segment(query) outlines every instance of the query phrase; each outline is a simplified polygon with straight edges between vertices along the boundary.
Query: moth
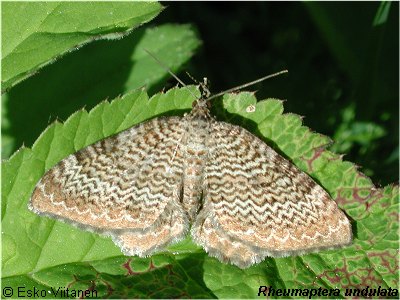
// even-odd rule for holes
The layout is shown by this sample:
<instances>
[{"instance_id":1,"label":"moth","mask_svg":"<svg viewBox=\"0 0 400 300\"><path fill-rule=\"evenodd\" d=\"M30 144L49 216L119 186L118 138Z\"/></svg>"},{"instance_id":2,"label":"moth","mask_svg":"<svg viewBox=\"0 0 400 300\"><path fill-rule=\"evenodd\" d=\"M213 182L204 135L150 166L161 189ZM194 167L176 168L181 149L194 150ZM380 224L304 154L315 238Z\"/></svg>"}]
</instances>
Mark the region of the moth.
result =
<instances>
[{"instance_id":1,"label":"moth","mask_svg":"<svg viewBox=\"0 0 400 300\"><path fill-rule=\"evenodd\" d=\"M36 185L28 205L29 209L37 214L61 220L81 228L110 236L125 255L148 256L190 235L195 243L202 246L209 255L242 268L246 268L261 261L266 257L279 257L302 254L349 245L353 239L350 222L325 190L311 178L257 137L242 127L216 120L210 113L210 98L207 90L200 99L195 99L191 112L182 117L177 116L154 118L97 142L65 158L47 172Z\"/></svg>"}]
</instances>

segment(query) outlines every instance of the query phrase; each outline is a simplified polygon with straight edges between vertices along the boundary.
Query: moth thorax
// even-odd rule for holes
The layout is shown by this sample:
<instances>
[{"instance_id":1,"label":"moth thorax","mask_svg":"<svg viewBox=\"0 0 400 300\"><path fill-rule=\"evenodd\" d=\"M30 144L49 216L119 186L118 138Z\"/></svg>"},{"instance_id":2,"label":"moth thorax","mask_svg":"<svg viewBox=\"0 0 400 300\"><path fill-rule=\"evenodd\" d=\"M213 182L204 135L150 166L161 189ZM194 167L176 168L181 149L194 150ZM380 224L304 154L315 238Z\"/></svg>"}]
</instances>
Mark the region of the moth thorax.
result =
<instances>
[{"instance_id":1,"label":"moth thorax","mask_svg":"<svg viewBox=\"0 0 400 300\"><path fill-rule=\"evenodd\" d=\"M210 118L210 102L204 99L198 99L192 103L192 110L190 114L193 117L206 118L206 119Z\"/></svg>"},{"instance_id":2,"label":"moth thorax","mask_svg":"<svg viewBox=\"0 0 400 300\"><path fill-rule=\"evenodd\" d=\"M198 212L200 205L200 200L202 192L202 187L204 168L207 158L208 151L206 146L207 132L207 123L199 119L193 121L189 129L187 143L184 150L185 162L183 169L183 186L182 205L191 221L194 219Z\"/></svg>"}]
</instances>

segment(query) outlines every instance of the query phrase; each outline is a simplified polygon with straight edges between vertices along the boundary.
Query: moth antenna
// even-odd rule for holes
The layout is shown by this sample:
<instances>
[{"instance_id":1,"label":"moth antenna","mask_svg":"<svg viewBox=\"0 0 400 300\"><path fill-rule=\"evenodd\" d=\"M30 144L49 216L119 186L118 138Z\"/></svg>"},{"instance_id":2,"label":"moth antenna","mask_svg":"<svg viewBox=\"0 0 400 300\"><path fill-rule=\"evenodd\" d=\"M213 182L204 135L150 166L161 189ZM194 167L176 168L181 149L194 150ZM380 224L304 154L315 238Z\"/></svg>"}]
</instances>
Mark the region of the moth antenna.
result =
<instances>
[{"instance_id":1,"label":"moth antenna","mask_svg":"<svg viewBox=\"0 0 400 300\"><path fill-rule=\"evenodd\" d=\"M199 84L199 83L190 73L186 71L187 72L185 72L190 79L197 84Z\"/></svg>"},{"instance_id":2,"label":"moth antenna","mask_svg":"<svg viewBox=\"0 0 400 300\"><path fill-rule=\"evenodd\" d=\"M211 93L208 88L209 84L208 83L208 79L205 77L203 78L203 82L198 82L194 77L193 78L189 72L186 72L186 73L196 84L200 86L201 90L201 95L202 99L208 99L211 94Z\"/></svg>"},{"instance_id":3,"label":"moth antenna","mask_svg":"<svg viewBox=\"0 0 400 300\"><path fill-rule=\"evenodd\" d=\"M153 54L148 50L146 49L143 50L146 51L161 67L171 75L184 87L185 87L194 98L197 99L198 97L191 92L191 91L182 80L172 72L168 66L161 61Z\"/></svg>"},{"instance_id":4,"label":"moth antenna","mask_svg":"<svg viewBox=\"0 0 400 300\"><path fill-rule=\"evenodd\" d=\"M216 98L226 93L232 92L258 83L270 78L278 76L285 73L288 73L288 70L284 70L277 72L263 77L253 81L246 83L242 85L238 86L232 88L221 92L212 96L207 99L208 101L212 99Z\"/></svg>"}]
</instances>

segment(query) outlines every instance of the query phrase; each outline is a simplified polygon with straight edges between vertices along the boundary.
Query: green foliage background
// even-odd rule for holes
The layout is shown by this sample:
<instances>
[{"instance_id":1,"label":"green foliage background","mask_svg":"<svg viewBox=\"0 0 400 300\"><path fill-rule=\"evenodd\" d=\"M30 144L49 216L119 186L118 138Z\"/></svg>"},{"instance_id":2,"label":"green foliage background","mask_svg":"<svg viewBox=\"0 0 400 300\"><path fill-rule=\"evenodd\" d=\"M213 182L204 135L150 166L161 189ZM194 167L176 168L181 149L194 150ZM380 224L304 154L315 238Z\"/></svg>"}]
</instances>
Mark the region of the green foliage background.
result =
<instances>
[{"instance_id":1,"label":"green foliage background","mask_svg":"<svg viewBox=\"0 0 400 300\"><path fill-rule=\"evenodd\" d=\"M41 218L27 211L26 204L35 184L45 171L67 155L95 141L157 115L180 114L190 108L192 100L186 89L174 89L165 94L157 94L149 100L146 92L138 88L145 86L150 95L176 84L142 49L147 48L175 71L188 70L197 78L208 77L213 82L212 91L220 91L287 67L291 74L256 86L258 98L272 97L286 100L284 110L306 116L305 124L313 130L333 137L336 142L329 150L347 154L346 159L357 163L379 185L398 181L398 3L376 3L218 3L168 3L164 11L158 3L53 4L34 8L28 4L20 12L22 17L28 10L36 23L25 24L21 16L18 30L27 25L31 34L13 42L21 46L13 52L7 38L16 38L7 31L7 9L2 2L2 86L8 90L2 97L2 156L12 158L2 163L2 286L19 286L44 288L69 286L75 289L97 289L100 297L161 298L212 298L257 297L258 285L271 285L275 288L305 288L388 287L398 287L398 187L393 185L377 189L367 177L357 171L353 163L343 162L340 156L325 150L330 140L301 125L301 118L292 114L283 114L283 102L271 99L256 104L256 98L250 93L227 96L221 101L215 101L213 112L219 119L240 124L259 136L322 184L353 221L355 244L345 249L282 259L269 259L246 270L223 264L209 257L188 239L169 248L167 252L145 259L123 257L110 240L46 218ZM255 114L246 113L246 106L257 105ZM66 123L56 123L45 129L56 118ZM100 101L123 95L109 103ZM14 153L23 143L27 146ZM20 69L12 68L17 61Z\"/></svg>"}]
</instances>

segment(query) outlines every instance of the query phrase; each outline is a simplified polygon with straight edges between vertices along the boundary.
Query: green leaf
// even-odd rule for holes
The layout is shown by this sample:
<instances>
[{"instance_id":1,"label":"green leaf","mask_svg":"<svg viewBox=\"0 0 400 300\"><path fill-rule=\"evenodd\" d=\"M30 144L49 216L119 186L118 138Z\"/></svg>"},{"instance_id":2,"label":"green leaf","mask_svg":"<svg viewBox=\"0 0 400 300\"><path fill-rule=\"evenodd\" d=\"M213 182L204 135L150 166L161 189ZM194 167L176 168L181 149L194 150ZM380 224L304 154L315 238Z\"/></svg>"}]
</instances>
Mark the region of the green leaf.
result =
<instances>
[{"instance_id":1,"label":"green leaf","mask_svg":"<svg viewBox=\"0 0 400 300\"><path fill-rule=\"evenodd\" d=\"M361 146L359 151L360 155L364 154L367 150L372 148L372 141L376 140L386 135L385 129L381 126L375 123L371 122L364 122L356 121L355 114L355 105L348 105L342 112L342 121L340 125L336 130L334 135L335 145L330 150L340 153L345 153L351 149L355 143Z\"/></svg>"},{"instance_id":2,"label":"green leaf","mask_svg":"<svg viewBox=\"0 0 400 300\"><path fill-rule=\"evenodd\" d=\"M125 38L114 41L97 41L61 59L52 65L45 68L36 76L32 77L18 85L2 96L2 135L3 139L2 150L2 157L6 158L23 144L31 146L37 137L55 117L64 120L81 107L90 109L104 99L111 99L138 88L145 86L150 90L160 90L165 84L165 79L170 77L164 69L143 50L148 49L164 62L168 62L168 66L176 73L192 57L200 42L193 28L188 25L167 24L154 28L139 28ZM29 123L29 128L25 127Z\"/></svg>"},{"instance_id":3,"label":"green leaf","mask_svg":"<svg viewBox=\"0 0 400 300\"><path fill-rule=\"evenodd\" d=\"M149 100L145 91L136 91L110 102L103 102L90 111L80 110L68 118L65 123L55 123L48 127L37 140L32 148L22 148L2 165L2 256L3 286L45 289L64 287L77 290L97 290L99 297L140 298L256 298L261 286L271 286L275 289L284 288L301 289L310 288L339 289L342 298L348 287L398 288L398 186L374 187L370 180L358 171L352 163L342 161L341 157L324 149L330 140L303 127L300 117L293 114L284 114L281 100L270 99L258 102L252 93L226 94L221 103L215 102L213 112L219 115L219 119L240 124L264 140L319 182L353 221L354 241L352 245L341 250L331 250L302 256L274 259L269 257L263 262L244 270L222 263L206 255L201 248L193 244L189 238L150 258L124 257L110 239L91 233L82 231L66 224L33 214L27 210L27 203L36 183L45 172L63 158L89 144L158 115L179 115L190 109L193 98L187 89L174 88L163 94L157 94ZM188 87L196 94L194 87Z\"/></svg>"},{"instance_id":4,"label":"green leaf","mask_svg":"<svg viewBox=\"0 0 400 300\"><path fill-rule=\"evenodd\" d=\"M62 2L3 2L2 7L2 88L3 92L24 79L30 76L65 53L76 50L84 44L99 39L115 39L127 34L140 25L151 20L162 10L162 6L156 2L115 2L111 4L106 2L82 2L78 3Z\"/></svg>"},{"instance_id":5,"label":"green leaf","mask_svg":"<svg viewBox=\"0 0 400 300\"><path fill-rule=\"evenodd\" d=\"M386 22L388 18L390 10L391 4L390 2L386 1L382 1L376 14L373 22L373 26L378 26Z\"/></svg>"}]
</instances>

